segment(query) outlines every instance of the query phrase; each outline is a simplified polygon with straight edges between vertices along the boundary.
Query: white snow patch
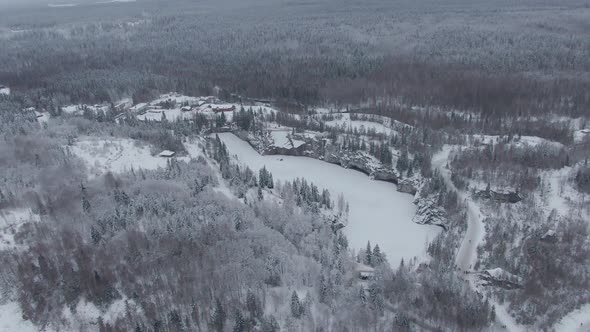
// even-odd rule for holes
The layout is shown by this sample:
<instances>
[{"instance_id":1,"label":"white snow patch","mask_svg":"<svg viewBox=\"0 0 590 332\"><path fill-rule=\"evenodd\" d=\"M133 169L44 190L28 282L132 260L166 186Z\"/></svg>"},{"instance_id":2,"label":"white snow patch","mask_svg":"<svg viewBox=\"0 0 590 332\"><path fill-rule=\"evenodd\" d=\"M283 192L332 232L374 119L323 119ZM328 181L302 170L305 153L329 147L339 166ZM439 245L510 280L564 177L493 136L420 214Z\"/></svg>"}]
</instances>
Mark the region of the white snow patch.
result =
<instances>
[{"instance_id":1,"label":"white snow patch","mask_svg":"<svg viewBox=\"0 0 590 332\"><path fill-rule=\"evenodd\" d=\"M339 119L332 120L326 122L326 125L334 127L337 127L354 130L354 129L361 130L375 130L375 132L390 135L397 132L396 131L382 124L377 122L356 120L350 120L350 114L346 113L341 114Z\"/></svg>"},{"instance_id":2,"label":"white snow patch","mask_svg":"<svg viewBox=\"0 0 590 332\"><path fill-rule=\"evenodd\" d=\"M42 124L48 122L49 118L50 118L50 114L47 112L41 112L35 111L35 113L38 123Z\"/></svg>"},{"instance_id":3,"label":"white snow patch","mask_svg":"<svg viewBox=\"0 0 590 332\"><path fill-rule=\"evenodd\" d=\"M36 332L40 330L31 322L22 319L22 313L17 303L15 302L8 302L0 305L0 332Z\"/></svg>"},{"instance_id":4,"label":"white snow patch","mask_svg":"<svg viewBox=\"0 0 590 332\"><path fill-rule=\"evenodd\" d=\"M122 298L111 303L108 308L101 310L94 304L83 299L80 300L77 305L74 312L67 306L62 309L62 318L69 324L68 328L73 331L94 330L99 318L102 318L104 323L113 323L118 319L126 315L126 308L132 311L136 312L140 310L134 301L126 298Z\"/></svg>"},{"instance_id":5,"label":"white snow patch","mask_svg":"<svg viewBox=\"0 0 590 332\"><path fill-rule=\"evenodd\" d=\"M564 317L554 326L554 330L559 332L562 331L581 332L585 332L590 331L590 304L587 304L573 311Z\"/></svg>"},{"instance_id":6,"label":"white snow patch","mask_svg":"<svg viewBox=\"0 0 590 332\"><path fill-rule=\"evenodd\" d=\"M6 250L18 248L18 246L15 241L14 236L22 225L28 222L37 222L40 220L40 216L32 212L31 209L19 208L0 211L0 250Z\"/></svg>"},{"instance_id":7,"label":"white snow patch","mask_svg":"<svg viewBox=\"0 0 590 332\"><path fill-rule=\"evenodd\" d=\"M89 169L90 177L94 177L102 175L110 171L116 173L120 173L128 171L132 169L143 169L150 170L162 167L166 167L167 159L151 154L150 146L144 143L132 139L114 138L83 137L69 148L71 152L81 158L86 164ZM191 157L196 159L199 155L203 155L201 145L196 141L191 141L184 144L189 156L179 157L176 160L183 161L188 161Z\"/></svg>"},{"instance_id":8,"label":"white snow patch","mask_svg":"<svg viewBox=\"0 0 590 332\"><path fill-rule=\"evenodd\" d=\"M372 180L362 173L318 160L305 157L283 156L261 156L247 143L230 133L219 134L220 139L226 144L230 153L237 155L238 159L256 171L264 166L273 174L274 179L282 181L290 181L298 177L302 177L322 188L329 189L334 199L342 192L350 205L349 224L343 229L353 247L358 250L366 247L367 241L371 241L372 245L379 244L380 248L387 256L388 261L396 266L402 258L407 261L416 256L421 257L425 255L426 243L431 240L441 231L440 227L429 225L425 226L413 223L412 219L417 209L412 203L413 197L396 191L395 185L385 182Z\"/></svg>"},{"instance_id":9,"label":"white snow patch","mask_svg":"<svg viewBox=\"0 0 590 332\"><path fill-rule=\"evenodd\" d=\"M518 137L514 137L509 141L513 146L520 147L535 147L539 145L544 144L556 148L560 148L564 147L562 143L557 142L535 136L522 136ZM466 136L472 139L468 142L471 144L475 144L476 143L489 145L498 143L506 140L508 138L506 136L492 135L481 135L478 134L474 135Z\"/></svg>"},{"instance_id":10,"label":"white snow patch","mask_svg":"<svg viewBox=\"0 0 590 332\"><path fill-rule=\"evenodd\" d=\"M111 138L101 138L87 137L81 139L70 147L70 151L86 162L91 177L102 175L110 171L117 173L128 171L132 169L156 169L160 167L165 167L167 160L157 156L153 156L147 143L143 145L131 139Z\"/></svg>"}]
</instances>

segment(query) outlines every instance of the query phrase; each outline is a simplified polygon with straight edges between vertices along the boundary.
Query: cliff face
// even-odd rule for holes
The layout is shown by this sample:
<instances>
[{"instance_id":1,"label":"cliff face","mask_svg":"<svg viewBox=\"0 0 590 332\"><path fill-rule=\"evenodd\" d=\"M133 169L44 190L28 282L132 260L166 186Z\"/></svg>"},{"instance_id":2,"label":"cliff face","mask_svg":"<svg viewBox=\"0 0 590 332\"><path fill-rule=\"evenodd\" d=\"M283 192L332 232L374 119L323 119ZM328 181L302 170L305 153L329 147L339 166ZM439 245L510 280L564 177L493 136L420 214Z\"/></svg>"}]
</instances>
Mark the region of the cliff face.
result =
<instances>
[{"instance_id":1,"label":"cliff face","mask_svg":"<svg viewBox=\"0 0 590 332\"><path fill-rule=\"evenodd\" d=\"M485 190L474 193L474 197L482 199L490 199L500 203L509 203L513 204L522 201L522 197L520 196L518 192L509 191L505 192L490 190Z\"/></svg>"},{"instance_id":2,"label":"cliff face","mask_svg":"<svg viewBox=\"0 0 590 332\"><path fill-rule=\"evenodd\" d=\"M268 155L281 155L304 156L318 159L347 168L361 171L375 180L386 181L396 184L399 192L407 193L415 196L414 204L418 207L416 214L412 220L416 223L426 225L435 225L447 230L448 222L444 210L436 206L434 199L420 194L421 179L417 178L401 179L393 168L385 166L374 157L364 151L346 151L330 152L320 139L307 137L300 135L294 135L288 139L292 141L304 142L304 144L284 144L280 146L268 135L254 135L243 132L236 132L237 136L246 141L261 154ZM345 226L343 222L333 222L333 228L337 230Z\"/></svg>"},{"instance_id":3,"label":"cliff face","mask_svg":"<svg viewBox=\"0 0 590 332\"><path fill-rule=\"evenodd\" d=\"M430 199L418 197L414 202L418 207L415 215L413 219L415 223L426 225L435 225L441 227L446 231L448 228L447 224L447 220L445 212L440 208L435 205L435 202Z\"/></svg>"},{"instance_id":4,"label":"cliff face","mask_svg":"<svg viewBox=\"0 0 590 332\"><path fill-rule=\"evenodd\" d=\"M254 135L243 132L236 132L237 136L246 141L256 150L261 154L266 155L280 155L303 156L318 159L347 168L361 171L376 180L398 183L398 176L396 171L390 167L386 167L374 157L364 151L338 151L338 153L328 152L323 146L321 140L296 134L288 139L291 144L276 144L276 141L272 139L270 135Z\"/></svg>"},{"instance_id":5,"label":"cliff face","mask_svg":"<svg viewBox=\"0 0 590 332\"><path fill-rule=\"evenodd\" d=\"M385 167L378 161L374 157L363 151L356 151L352 152L346 151L341 151L338 155L331 153L326 154L323 158L318 158L331 163L337 164L345 168L355 169L364 173L376 180L391 182L397 184L398 182L398 175L393 169Z\"/></svg>"},{"instance_id":6,"label":"cliff face","mask_svg":"<svg viewBox=\"0 0 590 332\"><path fill-rule=\"evenodd\" d=\"M417 192L419 187L419 180L415 179L401 179L398 181L397 190L400 192L407 193L412 195L416 195Z\"/></svg>"}]
</instances>

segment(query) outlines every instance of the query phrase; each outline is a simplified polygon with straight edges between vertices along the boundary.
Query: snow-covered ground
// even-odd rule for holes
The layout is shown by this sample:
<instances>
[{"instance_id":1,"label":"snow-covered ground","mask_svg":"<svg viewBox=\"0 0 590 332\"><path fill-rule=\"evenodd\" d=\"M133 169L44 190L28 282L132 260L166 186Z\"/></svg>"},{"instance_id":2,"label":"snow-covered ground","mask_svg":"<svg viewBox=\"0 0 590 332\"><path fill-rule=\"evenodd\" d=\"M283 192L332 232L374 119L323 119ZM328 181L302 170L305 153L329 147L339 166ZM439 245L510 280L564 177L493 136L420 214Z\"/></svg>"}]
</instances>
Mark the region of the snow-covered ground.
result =
<instances>
[{"instance_id":1,"label":"snow-covered ground","mask_svg":"<svg viewBox=\"0 0 590 332\"><path fill-rule=\"evenodd\" d=\"M35 214L29 209L18 208L20 209L6 209L0 210L0 250L13 250L20 247L15 243L14 236L22 224L29 222L36 222L40 220L38 215ZM0 332L35 332L40 330L29 321L23 320L21 311L17 302L13 301L0 304Z\"/></svg>"},{"instance_id":2,"label":"snow-covered ground","mask_svg":"<svg viewBox=\"0 0 590 332\"><path fill-rule=\"evenodd\" d=\"M425 255L426 243L437 235L442 230L438 227L429 225L419 225L411 222L417 208L412 204L413 196L397 192L395 185L385 182L371 180L363 173L310 158L289 156L261 156L247 143L230 133L219 134L220 139L226 144L231 154L237 155L238 159L256 171L264 166L273 174L274 179L282 181L289 181L301 176L319 187L329 189L334 199L342 192L350 205L349 224L344 229L352 248L358 249L365 248L368 240L373 245L378 244L393 266L397 266L402 258L406 260L416 256L420 257Z\"/></svg>"},{"instance_id":3,"label":"snow-covered ground","mask_svg":"<svg viewBox=\"0 0 590 332\"><path fill-rule=\"evenodd\" d=\"M86 164L89 170L90 176L99 176L109 171L119 173L133 169L155 169L161 167L165 167L167 159L156 155L152 156L150 148L147 144L141 144L131 139L85 137L76 142L70 149L71 152L81 158Z\"/></svg>"},{"instance_id":4,"label":"snow-covered ground","mask_svg":"<svg viewBox=\"0 0 590 332\"><path fill-rule=\"evenodd\" d=\"M520 147L528 146L529 147L535 147L539 145L544 144L556 148L562 148L564 147L562 143L557 142L535 136L522 136L518 137L513 137L510 142L513 146ZM473 144L478 141L481 144L494 144L500 142L506 138L505 136L491 135L481 135L480 134L467 136L470 138L469 144Z\"/></svg>"},{"instance_id":5,"label":"snow-covered ground","mask_svg":"<svg viewBox=\"0 0 590 332\"><path fill-rule=\"evenodd\" d=\"M164 109L150 110L143 114L137 115L137 119L141 121L157 121L157 122L161 121L165 118L168 121L175 121L178 119L184 119L182 120L192 119L196 113L191 111L184 112L179 108L174 109Z\"/></svg>"},{"instance_id":6,"label":"snow-covered ground","mask_svg":"<svg viewBox=\"0 0 590 332\"><path fill-rule=\"evenodd\" d=\"M15 209L6 209L0 210L0 250L5 250L19 248L15 241L14 237L22 224L29 222L36 222L40 220L39 215L33 213L31 209L19 208Z\"/></svg>"},{"instance_id":7,"label":"snow-covered ground","mask_svg":"<svg viewBox=\"0 0 590 332\"><path fill-rule=\"evenodd\" d=\"M83 137L76 142L73 146L69 147L70 151L84 161L88 168L91 177L102 175L109 171L117 173L128 171L132 169L156 169L160 167L166 167L168 159L151 154L150 146L144 143L136 141L132 139L114 138ZM180 161L188 161L191 157L195 158L203 154L199 142L193 141L185 144L189 156L176 158Z\"/></svg>"},{"instance_id":8,"label":"snow-covered ground","mask_svg":"<svg viewBox=\"0 0 590 332\"><path fill-rule=\"evenodd\" d=\"M15 302L8 302L0 305L0 332L36 332L40 330L29 321L22 320L22 313L17 303Z\"/></svg>"},{"instance_id":9,"label":"snow-covered ground","mask_svg":"<svg viewBox=\"0 0 590 332\"><path fill-rule=\"evenodd\" d=\"M574 132L574 143L578 144L586 142L590 142L590 129L583 129Z\"/></svg>"},{"instance_id":10,"label":"snow-covered ground","mask_svg":"<svg viewBox=\"0 0 590 332\"><path fill-rule=\"evenodd\" d=\"M88 302L84 299L81 299L76 306L75 311L72 311L67 305L62 312L62 320L63 318L67 327L72 331L92 331L98 323L99 318L101 318L105 324L112 324L119 318L125 317L127 309L134 313L140 310L133 299L122 298L114 301L106 309L104 308L100 309L90 302Z\"/></svg>"},{"instance_id":11,"label":"snow-covered ground","mask_svg":"<svg viewBox=\"0 0 590 332\"><path fill-rule=\"evenodd\" d=\"M48 112L43 112L43 113L36 111L35 110L35 114L38 122L41 124L45 123L49 121L50 115Z\"/></svg>"},{"instance_id":12,"label":"snow-covered ground","mask_svg":"<svg viewBox=\"0 0 590 332\"><path fill-rule=\"evenodd\" d=\"M274 146L284 148L296 148L306 143L303 141L291 138L290 135L291 131L287 129L287 130L278 131L280 130L272 131L271 130L271 134L274 141Z\"/></svg>"},{"instance_id":13,"label":"snow-covered ground","mask_svg":"<svg viewBox=\"0 0 590 332\"><path fill-rule=\"evenodd\" d=\"M95 113L100 111L102 112L106 112L109 110L110 106L107 104L98 104L96 105L70 105L62 107L61 109L63 113L75 115L81 115L85 112L84 111L85 108Z\"/></svg>"},{"instance_id":14,"label":"snow-covered ground","mask_svg":"<svg viewBox=\"0 0 590 332\"><path fill-rule=\"evenodd\" d=\"M358 130L362 129L366 130L373 129L378 133L382 133L390 135L396 131L382 124L377 122L356 120L350 120L350 113L344 113L339 115L341 118L325 122L327 126L337 127L354 130L355 128Z\"/></svg>"},{"instance_id":15,"label":"snow-covered ground","mask_svg":"<svg viewBox=\"0 0 590 332\"><path fill-rule=\"evenodd\" d=\"M586 332L590 331L590 304L587 304L576 310L567 315L563 318L554 326L554 330L558 332L567 332Z\"/></svg>"}]
</instances>

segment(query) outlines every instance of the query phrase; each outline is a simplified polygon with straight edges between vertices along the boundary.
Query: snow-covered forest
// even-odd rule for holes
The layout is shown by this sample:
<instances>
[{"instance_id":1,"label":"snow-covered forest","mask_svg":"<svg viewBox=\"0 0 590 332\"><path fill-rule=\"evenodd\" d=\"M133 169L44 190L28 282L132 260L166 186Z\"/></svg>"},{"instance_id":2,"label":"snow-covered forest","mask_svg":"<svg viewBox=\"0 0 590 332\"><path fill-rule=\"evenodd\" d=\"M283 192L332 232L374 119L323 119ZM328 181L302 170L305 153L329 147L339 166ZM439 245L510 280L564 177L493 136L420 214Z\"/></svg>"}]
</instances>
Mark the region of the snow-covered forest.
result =
<instances>
[{"instance_id":1,"label":"snow-covered forest","mask_svg":"<svg viewBox=\"0 0 590 332\"><path fill-rule=\"evenodd\" d=\"M590 328L590 8L585 1L481 0L355 1L157 1L41 3L34 1L0 5L0 331L584 331Z\"/></svg>"}]
</instances>

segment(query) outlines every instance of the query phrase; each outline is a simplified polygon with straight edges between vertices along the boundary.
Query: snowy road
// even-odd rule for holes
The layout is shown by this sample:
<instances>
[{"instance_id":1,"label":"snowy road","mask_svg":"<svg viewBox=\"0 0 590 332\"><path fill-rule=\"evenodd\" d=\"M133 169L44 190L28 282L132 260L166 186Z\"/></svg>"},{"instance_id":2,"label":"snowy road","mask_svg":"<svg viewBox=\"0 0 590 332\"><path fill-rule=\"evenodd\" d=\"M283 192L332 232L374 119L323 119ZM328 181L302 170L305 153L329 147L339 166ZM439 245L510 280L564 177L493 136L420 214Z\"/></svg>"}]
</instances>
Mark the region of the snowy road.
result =
<instances>
[{"instance_id":1,"label":"snowy road","mask_svg":"<svg viewBox=\"0 0 590 332\"><path fill-rule=\"evenodd\" d=\"M439 170L445 181L446 185L457 193L459 200L463 201L467 208L468 225L466 233L456 257L455 263L461 271L467 271L472 269L477 259L477 248L484 239L485 235L485 228L482 219L481 212L477 206L467 194L457 189L451 180L451 171L446 166L451 149L447 145L441 152L433 156L432 165Z\"/></svg>"},{"instance_id":2,"label":"snowy road","mask_svg":"<svg viewBox=\"0 0 590 332\"><path fill-rule=\"evenodd\" d=\"M474 281L474 274L464 274L463 271L471 271L477 260L477 248L482 243L485 238L485 227L483 221L483 216L479 208L469 195L468 193L458 190L451 180L451 173L447 166L452 146L444 146L442 151L433 156L432 161L432 166L440 171L446 185L457 193L458 197L465 204L467 211L467 230L454 262L460 270L459 277L469 282L470 286L476 291L478 291L477 286ZM514 319L508 313L506 307L497 303L493 299L489 299L495 307L497 320L500 326L505 326L508 331L515 332L524 331L523 327L516 323ZM504 330L503 328L497 331Z\"/></svg>"}]
</instances>

